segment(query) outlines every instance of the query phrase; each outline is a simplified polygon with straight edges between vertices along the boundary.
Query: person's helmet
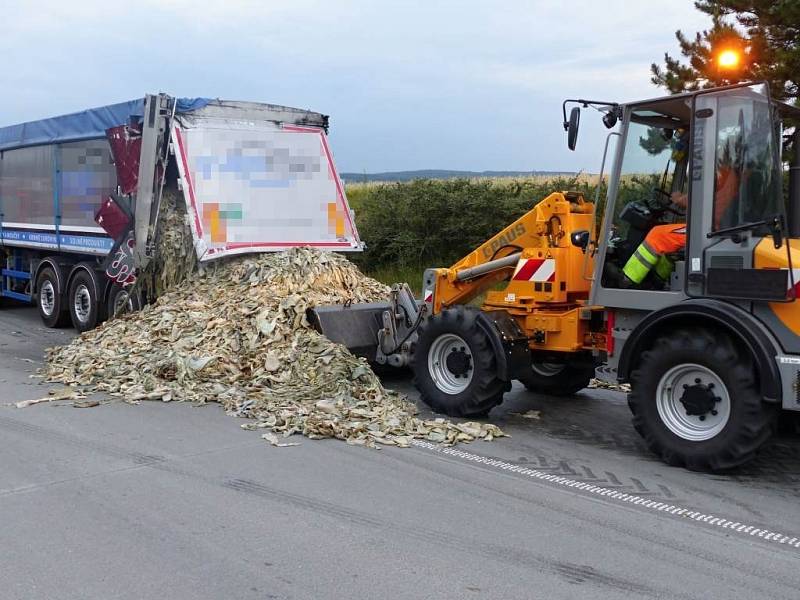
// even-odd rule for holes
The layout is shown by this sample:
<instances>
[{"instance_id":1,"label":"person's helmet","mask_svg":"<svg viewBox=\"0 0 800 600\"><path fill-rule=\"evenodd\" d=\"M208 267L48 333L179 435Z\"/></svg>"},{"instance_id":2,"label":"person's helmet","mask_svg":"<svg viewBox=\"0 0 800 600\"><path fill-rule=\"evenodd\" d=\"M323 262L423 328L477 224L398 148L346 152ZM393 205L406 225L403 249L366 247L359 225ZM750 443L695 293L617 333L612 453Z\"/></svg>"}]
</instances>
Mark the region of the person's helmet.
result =
<instances>
[{"instance_id":1,"label":"person's helmet","mask_svg":"<svg viewBox=\"0 0 800 600\"><path fill-rule=\"evenodd\" d=\"M672 147L672 153L671 158L675 163L682 162L687 156L689 145L688 129L682 128L678 128L673 138Z\"/></svg>"}]
</instances>

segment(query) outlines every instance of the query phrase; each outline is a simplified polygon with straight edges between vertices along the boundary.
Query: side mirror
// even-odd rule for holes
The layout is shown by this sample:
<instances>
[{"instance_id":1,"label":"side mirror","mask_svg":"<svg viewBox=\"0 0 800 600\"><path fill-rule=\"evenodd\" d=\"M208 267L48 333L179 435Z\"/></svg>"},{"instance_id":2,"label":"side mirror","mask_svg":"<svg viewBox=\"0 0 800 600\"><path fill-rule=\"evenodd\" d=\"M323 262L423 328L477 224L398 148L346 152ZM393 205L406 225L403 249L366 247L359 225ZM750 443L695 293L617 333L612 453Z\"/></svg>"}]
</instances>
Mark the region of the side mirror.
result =
<instances>
[{"instance_id":1,"label":"side mirror","mask_svg":"<svg viewBox=\"0 0 800 600\"><path fill-rule=\"evenodd\" d=\"M575 106L571 110L568 125L568 148L573 151L575 150L579 126L580 116L580 107Z\"/></svg>"}]
</instances>

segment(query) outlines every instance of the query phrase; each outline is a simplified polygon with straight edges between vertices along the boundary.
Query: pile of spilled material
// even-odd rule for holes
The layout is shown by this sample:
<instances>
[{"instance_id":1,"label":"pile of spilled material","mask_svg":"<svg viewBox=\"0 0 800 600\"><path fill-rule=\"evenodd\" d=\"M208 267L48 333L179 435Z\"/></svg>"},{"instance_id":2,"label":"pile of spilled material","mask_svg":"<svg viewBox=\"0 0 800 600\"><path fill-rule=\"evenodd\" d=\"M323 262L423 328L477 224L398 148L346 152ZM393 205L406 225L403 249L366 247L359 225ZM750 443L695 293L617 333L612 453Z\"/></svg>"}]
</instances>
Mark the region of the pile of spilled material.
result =
<instances>
[{"instance_id":1,"label":"pile of spilled material","mask_svg":"<svg viewBox=\"0 0 800 600\"><path fill-rule=\"evenodd\" d=\"M304 248L284 252L238 257L199 270L140 311L107 322L75 339L70 345L48 349L46 379L78 387L84 392L106 392L129 400L178 400L198 403L219 402L232 415L254 419L242 427L267 430L263 437L274 445L284 445L279 437L298 433L313 438L338 438L353 444L408 446L414 438L446 444L492 439L504 435L495 425L480 423L453 423L444 419L424 420L416 416L416 408L402 396L384 388L367 363L312 329L306 318L306 309L314 305L385 300L389 289L362 274L355 266L340 255Z\"/></svg>"}]
</instances>

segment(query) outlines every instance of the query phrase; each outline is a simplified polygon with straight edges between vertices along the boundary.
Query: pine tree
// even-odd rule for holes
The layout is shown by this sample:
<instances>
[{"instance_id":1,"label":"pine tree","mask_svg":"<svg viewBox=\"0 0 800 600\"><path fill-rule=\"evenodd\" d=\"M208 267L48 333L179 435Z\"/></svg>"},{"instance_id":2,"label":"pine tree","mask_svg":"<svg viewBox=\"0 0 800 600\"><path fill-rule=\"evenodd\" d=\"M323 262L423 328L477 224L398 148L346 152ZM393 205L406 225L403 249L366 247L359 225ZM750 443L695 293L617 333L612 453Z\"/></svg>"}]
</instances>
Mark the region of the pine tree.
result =
<instances>
[{"instance_id":1,"label":"pine tree","mask_svg":"<svg viewBox=\"0 0 800 600\"><path fill-rule=\"evenodd\" d=\"M783 100L797 100L800 93L800 0L696 0L696 8L712 17L712 28L697 33L692 40L679 30L676 34L682 55L689 61L683 62L665 53L663 66L652 64L652 83L667 88L672 94L744 81L765 80L769 82L773 97ZM720 52L726 49L735 50L743 59L737 69L723 70L718 65L717 59Z\"/></svg>"}]
</instances>

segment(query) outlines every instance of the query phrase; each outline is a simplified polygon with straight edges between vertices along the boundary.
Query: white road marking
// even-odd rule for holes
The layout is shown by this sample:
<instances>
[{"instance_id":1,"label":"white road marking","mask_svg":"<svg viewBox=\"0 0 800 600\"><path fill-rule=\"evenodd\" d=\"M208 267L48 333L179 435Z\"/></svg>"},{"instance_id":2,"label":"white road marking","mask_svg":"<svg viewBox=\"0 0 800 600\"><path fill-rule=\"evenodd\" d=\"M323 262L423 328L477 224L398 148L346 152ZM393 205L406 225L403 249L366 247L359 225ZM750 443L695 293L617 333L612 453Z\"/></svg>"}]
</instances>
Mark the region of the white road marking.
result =
<instances>
[{"instance_id":1,"label":"white road marking","mask_svg":"<svg viewBox=\"0 0 800 600\"><path fill-rule=\"evenodd\" d=\"M412 444L417 447L477 463L496 469L515 473L560 486L573 488L622 502L647 508L656 511L684 517L692 520L753 537L758 537L766 541L800 549L800 538L794 537L719 517L679 506L651 500L632 494L619 491L522 466L516 465L497 459L492 459L454 448L442 446L422 440L413 440Z\"/></svg>"}]
</instances>

